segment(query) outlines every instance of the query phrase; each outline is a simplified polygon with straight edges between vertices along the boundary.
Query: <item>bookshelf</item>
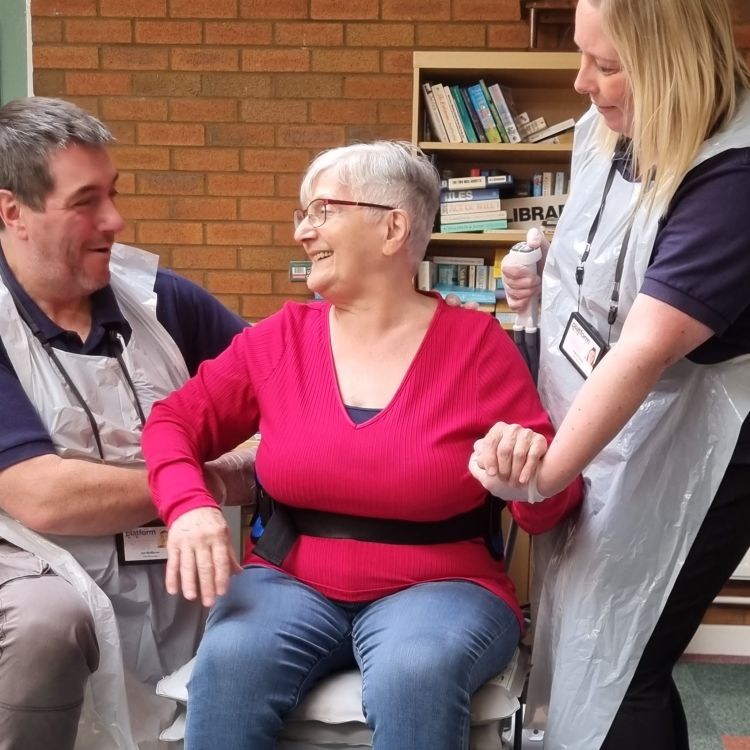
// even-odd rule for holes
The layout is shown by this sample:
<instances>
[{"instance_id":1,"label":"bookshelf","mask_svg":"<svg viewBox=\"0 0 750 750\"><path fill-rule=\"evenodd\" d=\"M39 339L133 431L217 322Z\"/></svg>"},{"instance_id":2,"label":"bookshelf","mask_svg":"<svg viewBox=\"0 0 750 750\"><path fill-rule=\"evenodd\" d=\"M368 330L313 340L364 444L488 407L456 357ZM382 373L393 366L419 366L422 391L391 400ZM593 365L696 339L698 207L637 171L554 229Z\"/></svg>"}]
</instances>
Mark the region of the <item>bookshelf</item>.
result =
<instances>
[{"instance_id":1,"label":"bookshelf","mask_svg":"<svg viewBox=\"0 0 750 750\"><path fill-rule=\"evenodd\" d=\"M552 143L447 143L425 138L428 120L422 88L423 82L468 86L483 78L488 85L498 82L511 90L516 112L527 112L532 120L542 115L549 125L571 118L578 119L589 106L588 99L576 93L573 88L580 61L578 53L532 52L464 52L418 51L413 54L412 142L433 157L439 170L451 170L454 176L467 176L472 168L495 169L510 173L517 180L531 180L535 172L544 171L570 173L572 142ZM497 254L507 250L515 243L526 238L526 229L510 229L488 233L436 233L432 236L427 255L477 256L484 257L487 264L492 265Z\"/></svg>"}]
</instances>

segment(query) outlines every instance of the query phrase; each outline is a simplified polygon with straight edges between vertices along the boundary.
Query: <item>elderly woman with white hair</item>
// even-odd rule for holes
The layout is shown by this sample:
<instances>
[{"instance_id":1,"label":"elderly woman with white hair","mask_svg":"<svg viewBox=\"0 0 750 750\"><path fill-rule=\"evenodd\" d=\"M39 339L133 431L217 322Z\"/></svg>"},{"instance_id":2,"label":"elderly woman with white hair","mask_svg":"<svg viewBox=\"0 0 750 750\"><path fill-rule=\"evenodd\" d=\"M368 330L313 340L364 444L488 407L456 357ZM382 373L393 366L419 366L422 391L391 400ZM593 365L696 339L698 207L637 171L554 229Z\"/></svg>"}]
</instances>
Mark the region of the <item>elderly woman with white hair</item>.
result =
<instances>
[{"instance_id":1,"label":"elderly woman with white hair","mask_svg":"<svg viewBox=\"0 0 750 750\"><path fill-rule=\"evenodd\" d=\"M181 389L154 407L143 438L152 492L169 527L168 589L213 605L191 681L186 740L188 748L274 748L285 717L323 676L357 664L363 676L363 708L377 750L468 748L471 695L505 666L518 643L522 621L514 589L492 540L499 506L467 471L474 441L499 419L517 425L517 462L531 473L553 434L529 373L507 334L488 314L446 306L437 295L416 291L412 280L426 249L438 205L439 178L432 164L408 143L380 142L332 149L313 160L301 184L301 208L294 213L295 237L313 263L307 286L323 299L307 304L287 303L281 311L237 336L226 352L205 366ZM261 491L253 537L242 569L235 561L223 516L204 484L200 465L257 432L263 433L256 464ZM510 502L511 513L530 532L545 532L579 505L583 486L578 478L545 503Z\"/></svg>"}]
</instances>

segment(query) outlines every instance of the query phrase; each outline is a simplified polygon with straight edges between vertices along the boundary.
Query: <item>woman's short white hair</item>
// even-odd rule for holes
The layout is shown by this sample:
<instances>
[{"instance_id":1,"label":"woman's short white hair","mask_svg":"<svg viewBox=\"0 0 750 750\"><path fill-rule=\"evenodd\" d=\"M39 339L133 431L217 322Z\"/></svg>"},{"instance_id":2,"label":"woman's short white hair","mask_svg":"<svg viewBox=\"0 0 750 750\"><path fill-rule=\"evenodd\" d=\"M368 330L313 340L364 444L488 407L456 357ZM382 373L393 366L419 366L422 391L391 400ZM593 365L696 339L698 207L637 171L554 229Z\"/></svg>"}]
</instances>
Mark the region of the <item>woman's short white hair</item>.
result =
<instances>
[{"instance_id":1,"label":"woman's short white hair","mask_svg":"<svg viewBox=\"0 0 750 750\"><path fill-rule=\"evenodd\" d=\"M440 179L437 170L422 151L412 144L404 141L383 141L360 143L331 149L318 154L305 171L300 190L301 205L306 206L312 198L315 182L323 172L330 172L342 186L346 188L352 199L385 205L405 211L411 219L411 232L409 240L409 251L416 264L423 258L433 227L439 205Z\"/></svg>"}]
</instances>

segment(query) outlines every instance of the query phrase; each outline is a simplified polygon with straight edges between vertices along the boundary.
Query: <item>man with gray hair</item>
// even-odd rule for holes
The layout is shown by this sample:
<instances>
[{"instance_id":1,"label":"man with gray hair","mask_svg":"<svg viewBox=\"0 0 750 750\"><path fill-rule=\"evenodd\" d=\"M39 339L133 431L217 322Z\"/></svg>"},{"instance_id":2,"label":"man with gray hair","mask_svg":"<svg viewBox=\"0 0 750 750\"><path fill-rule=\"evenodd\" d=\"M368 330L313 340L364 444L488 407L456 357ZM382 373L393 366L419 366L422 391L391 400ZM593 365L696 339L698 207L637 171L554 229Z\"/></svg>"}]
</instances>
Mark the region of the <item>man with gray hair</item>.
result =
<instances>
[{"instance_id":1,"label":"man with gray hair","mask_svg":"<svg viewBox=\"0 0 750 750\"><path fill-rule=\"evenodd\" d=\"M153 696L155 681L191 657L203 627L201 603L168 596L164 589L161 538L142 463L140 444L142 426L153 402L183 383L203 360L215 357L246 324L198 286L158 267L156 256L114 242L124 223L115 205L118 175L106 148L113 138L103 124L72 103L33 96L0 106L0 750L67 750L75 745L103 750L157 747L158 733L173 719L174 707ZM217 493L240 503L250 497L249 461L225 461L207 469Z\"/></svg>"}]
</instances>

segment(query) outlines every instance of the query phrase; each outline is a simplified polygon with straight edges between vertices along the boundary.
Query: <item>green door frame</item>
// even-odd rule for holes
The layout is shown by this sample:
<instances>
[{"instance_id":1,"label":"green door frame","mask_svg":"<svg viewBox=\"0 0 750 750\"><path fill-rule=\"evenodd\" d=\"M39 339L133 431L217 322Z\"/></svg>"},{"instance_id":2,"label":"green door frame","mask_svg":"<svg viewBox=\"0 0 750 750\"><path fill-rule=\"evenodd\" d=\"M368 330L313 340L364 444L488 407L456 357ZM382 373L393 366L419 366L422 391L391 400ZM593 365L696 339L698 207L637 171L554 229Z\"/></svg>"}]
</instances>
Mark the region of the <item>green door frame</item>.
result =
<instances>
[{"instance_id":1,"label":"green door frame","mask_svg":"<svg viewBox=\"0 0 750 750\"><path fill-rule=\"evenodd\" d=\"M28 95L32 92L29 55L30 47L30 17L29 0L1 0L3 11L0 17L0 102L5 102L11 99Z\"/></svg>"}]
</instances>

